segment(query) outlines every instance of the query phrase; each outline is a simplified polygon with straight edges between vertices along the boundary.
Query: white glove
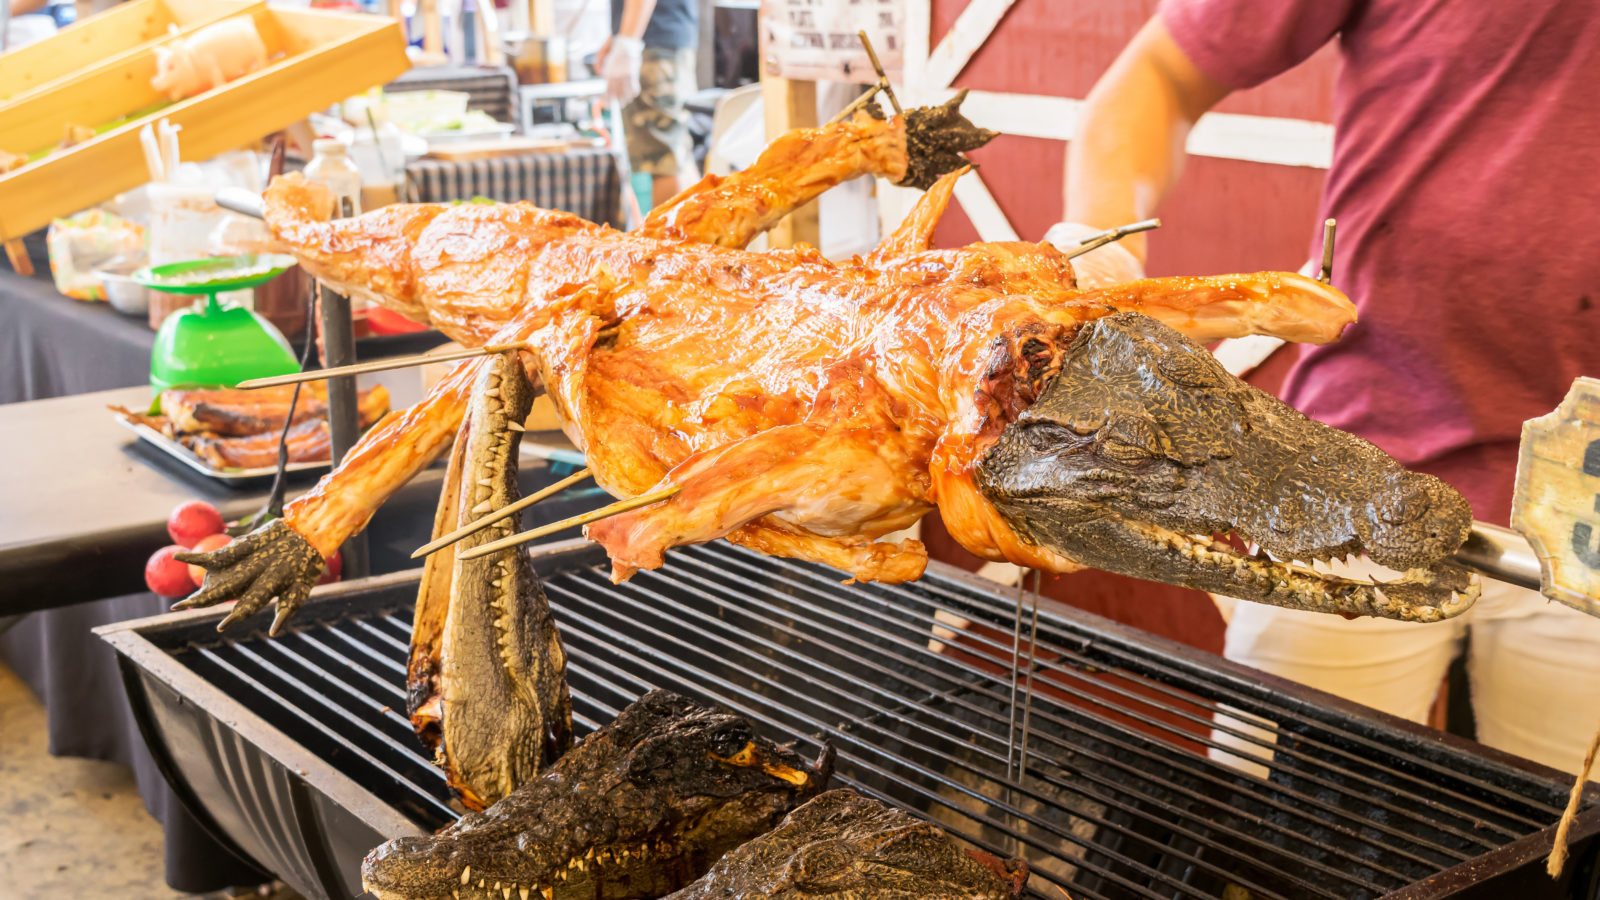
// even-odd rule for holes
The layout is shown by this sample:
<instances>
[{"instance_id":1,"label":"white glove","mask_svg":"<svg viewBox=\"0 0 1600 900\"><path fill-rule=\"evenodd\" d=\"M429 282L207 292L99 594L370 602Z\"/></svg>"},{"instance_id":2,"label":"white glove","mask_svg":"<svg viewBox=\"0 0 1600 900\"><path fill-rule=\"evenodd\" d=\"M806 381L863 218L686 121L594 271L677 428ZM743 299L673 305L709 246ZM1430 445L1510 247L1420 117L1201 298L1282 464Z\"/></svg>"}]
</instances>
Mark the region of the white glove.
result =
<instances>
[{"instance_id":1,"label":"white glove","mask_svg":"<svg viewBox=\"0 0 1600 900\"><path fill-rule=\"evenodd\" d=\"M621 105L625 106L641 93L640 78L642 63L643 40L622 35L614 35L609 42L607 52L599 67L599 74L607 80L607 96L614 99Z\"/></svg>"},{"instance_id":2,"label":"white glove","mask_svg":"<svg viewBox=\"0 0 1600 900\"><path fill-rule=\"evenodd\" d=\"M1112 242L1071 260L1078 286L1084 288L1096 288L1144 278L1143 264L1129 251L1116 242ZM1081 239L1104 230L1080 223L1060 222L1048 229L1043 239L1063 252L1069 252L1077 247Z\"/></svg>"}]
</instances>

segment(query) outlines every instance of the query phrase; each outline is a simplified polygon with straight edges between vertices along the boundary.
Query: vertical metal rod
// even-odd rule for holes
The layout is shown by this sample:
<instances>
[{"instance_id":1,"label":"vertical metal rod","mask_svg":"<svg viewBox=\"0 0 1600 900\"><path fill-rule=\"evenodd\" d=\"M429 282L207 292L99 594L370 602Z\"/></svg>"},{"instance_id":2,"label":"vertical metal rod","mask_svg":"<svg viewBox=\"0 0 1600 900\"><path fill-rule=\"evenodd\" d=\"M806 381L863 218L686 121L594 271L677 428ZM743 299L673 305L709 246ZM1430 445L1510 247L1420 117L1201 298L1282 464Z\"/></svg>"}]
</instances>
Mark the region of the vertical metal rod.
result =
<instances>
[{"instance_id":1,"label":"vertical metal rod","mask_svg":"<svg viewBox=\"0 0 1600 900\"><path fill-rule=\"evenodd\" d=\"M356 360L350 299L320 284L320 313L324 346L324 364L329 368L354 364ZM359 438L359 417L356 380L354 376L342 376L329 379L327 384L332 463L335 467ZM365 533L360 533L345 542L340 551L344 578L366 577L370 567ZM351 216L353 209L346 197L341 210L342 217Z\"/></svg>"},{"instance_id":2,"label":"vertical metal rod","mask_svg":"<svg viewBox=\"0 0 1600 900\"><path fill-rule=\"evenodd\" d=\"M1013 637L1013 649L1010 672L1010 708L1007 738L1007 782L1011 781L1015 775L1014 764L1014 757L1017 722L1017 696L1020 661L1020 646L1024 591L1027 570L1020 570L1017 583L1016 602Z\"/></svg>"},{"instance_id":3,"label":"vertical metal rod","mask_svg":"<svg viewBox=\"0 0 1600 900\"><path fill-rule=\"evenodd\" d=\"M1025 692L1018 766L1018 782L1025 781L1027 776L1027 758L1036 672L1036 659L1038 616L1042 574L1041 570L1033 570L1033 578L1031 623L1029 631L1029 649L1026 669L1027 681Z\"/></svg>"}]
</instances>

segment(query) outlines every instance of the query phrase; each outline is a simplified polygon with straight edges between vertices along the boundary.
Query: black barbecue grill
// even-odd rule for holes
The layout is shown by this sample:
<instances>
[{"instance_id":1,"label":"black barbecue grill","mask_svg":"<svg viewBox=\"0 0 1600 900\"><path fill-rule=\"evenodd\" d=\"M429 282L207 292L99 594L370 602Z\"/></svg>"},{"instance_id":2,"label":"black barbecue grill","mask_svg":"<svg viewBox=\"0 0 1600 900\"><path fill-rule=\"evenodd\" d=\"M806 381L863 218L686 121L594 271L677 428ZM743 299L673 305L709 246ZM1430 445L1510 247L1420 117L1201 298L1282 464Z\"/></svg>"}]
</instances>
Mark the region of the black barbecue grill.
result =
<instances>
[{"instance_id":1,"label":"black barbecue grill","mask_svg":"<svg viewBox=\"0 0 1600 900\"><path fill-rule=\"evenodd\" d=\"M1051 606L1038 612L1037 642L1012 643L1020 598L953 568L934 563L925 579L907 585L844 584L834 569L756 555L721 542L673 551L666 567L613 586L598 547L566 543L533 554L566 641L575 721L586 734L652 686L715 702L762 722L771 736L814 751L824 737L839 749L838 780L926 817L981 848L1029 860L1033 896L1052 898L1277 898L1594 897L1600 794L1591 787L1572 833L1574 857L1560 883L1543 874L1543 859L1571 783L1563 774L1368 710L1082 612ZM338 585L307 606L290 635L269 641L262 629L215 634L216 612L181 613L102 629L122 655L127 686L153 750L181 797L232 846L311 898L359 895L359 859L384 838L436 829L455 818L442 773L428 762L404 715L403 680L416 575Z\"/></svg>"}]
</instances>

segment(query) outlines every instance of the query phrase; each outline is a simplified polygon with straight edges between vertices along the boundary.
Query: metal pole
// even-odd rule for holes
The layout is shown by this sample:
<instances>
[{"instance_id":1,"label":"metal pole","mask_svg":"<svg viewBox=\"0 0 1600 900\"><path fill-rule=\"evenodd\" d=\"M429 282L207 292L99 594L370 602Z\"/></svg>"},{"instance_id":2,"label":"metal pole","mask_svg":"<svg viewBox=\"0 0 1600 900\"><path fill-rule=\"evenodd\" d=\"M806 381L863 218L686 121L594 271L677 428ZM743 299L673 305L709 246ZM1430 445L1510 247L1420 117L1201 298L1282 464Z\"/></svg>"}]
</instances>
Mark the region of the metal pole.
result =
<instances>
[{"instance_id":1,"label":"metal pole","mask_svg":"<svg viewBox=\"0 0 1600 900\"><path fill-rule=\"evenodd\" d=\"M350 365L356 362L350 299L320 284L320 315L324 348L324 365L329 368ZM356 376L341 376L328 379L328 409L332 458L335 468L358 439L360 434ZM366 536L363 531L351 537L341 546L342 569L344 578L361 578L371 573ZM341 211L345 217L353 212L347 199Z\"/></svg>"},{"instance_id":2,"label":"metal pole","mask_svg":"<svg viewBox=\"0 0 1600 900\"><path fill-rule=\"evenodd\" d=\"M1468 539L1453 557L1459 563L1498 580L1536 591L1541 588L1541 567L1537 557L1528 541L1515 531L1483 522L1474 522Z\"/></svg>"}]
</instances>

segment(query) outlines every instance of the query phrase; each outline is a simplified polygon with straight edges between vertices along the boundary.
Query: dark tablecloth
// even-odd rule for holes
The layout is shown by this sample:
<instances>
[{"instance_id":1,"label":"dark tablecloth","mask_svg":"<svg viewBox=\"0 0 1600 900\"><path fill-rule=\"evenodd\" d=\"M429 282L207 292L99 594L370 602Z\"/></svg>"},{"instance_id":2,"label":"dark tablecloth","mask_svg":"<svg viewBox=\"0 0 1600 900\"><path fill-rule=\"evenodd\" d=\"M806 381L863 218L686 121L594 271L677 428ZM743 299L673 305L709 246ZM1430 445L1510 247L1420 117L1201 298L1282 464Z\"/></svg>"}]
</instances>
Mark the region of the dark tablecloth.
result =
<instances>
[{"instance_id":1,"label":"dark tablecloth","mask_svg":"<svg viewBox=\"0 0 1600 900\"><path fill-rule=\"evenodd\" d=\"M111 309L108 303L72 300L57 293L42 261L36 264L37 277L27 279L8 270L0 272L0 404L93 392L148 382L150 353L154 338L144 319L124 316Z\"/></svg>"}]
</instances>

